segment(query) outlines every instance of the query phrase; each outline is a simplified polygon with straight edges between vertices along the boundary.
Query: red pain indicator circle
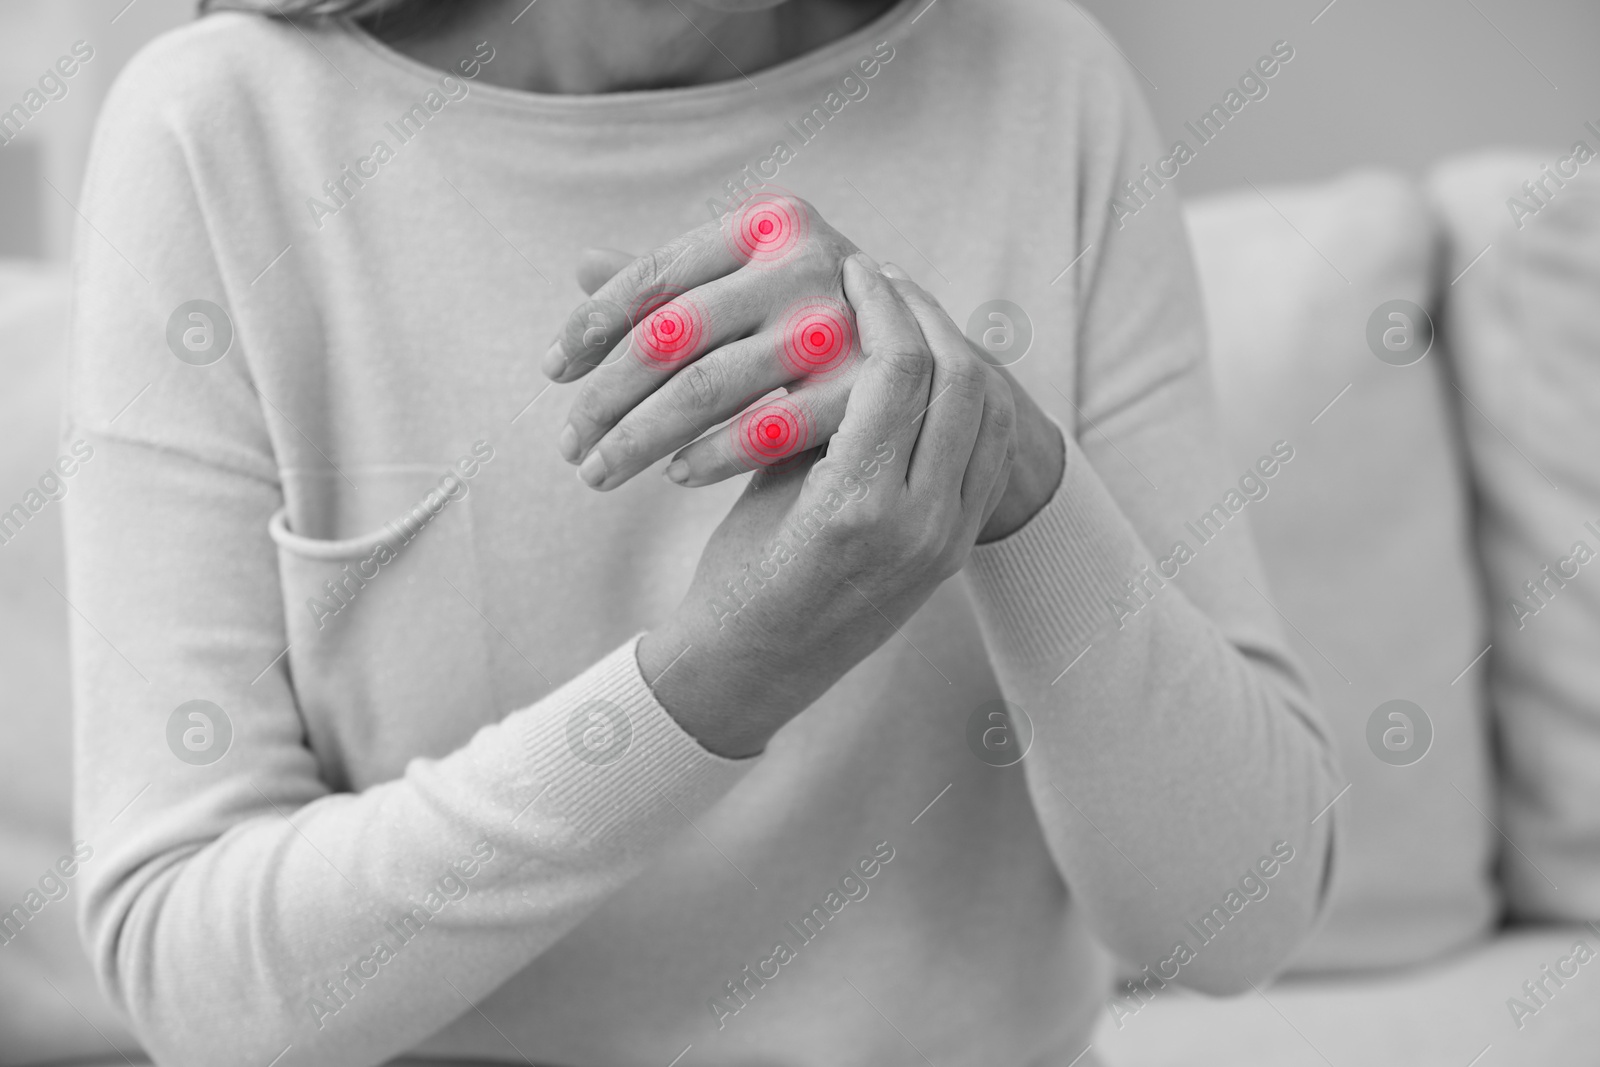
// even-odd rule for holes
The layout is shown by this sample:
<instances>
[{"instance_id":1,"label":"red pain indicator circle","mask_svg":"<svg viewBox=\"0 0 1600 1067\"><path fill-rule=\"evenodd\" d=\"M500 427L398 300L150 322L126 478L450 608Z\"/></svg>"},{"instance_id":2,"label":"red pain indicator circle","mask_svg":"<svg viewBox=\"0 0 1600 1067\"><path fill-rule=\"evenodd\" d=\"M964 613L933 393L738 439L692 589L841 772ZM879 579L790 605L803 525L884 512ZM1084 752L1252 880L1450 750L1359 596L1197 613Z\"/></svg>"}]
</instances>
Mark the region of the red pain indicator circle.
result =
<instances>
[{"instance_id":1,"label":"red pain indicator circle","mask_svg":"<svg viewBox=\"0 0 1600 1067\"><path fill-rule=\"evenodd\" d=\"M804 409L790 395L750 409L733 422L730 427L736 453L752 468L772 468L809 448L812 435L812 423Z\"/></svg>"},{"instance_id":2,"label":"red pain indicator circle","mask_svg":"<svg viewBox=\"0 0 1600 1067\"><path fill-rule=\"evenodd\" d=\"M730 252L740 263L761 266L777 264L785 260L802 245L808 229L806 209L798 199L785 193L768 190L758 193L725 218L724 235Z\"/></svg>"},{"instance_id":3,"label":"red pain indicator circle","mask_svg":"<svg viewBox=\"0 0 1600 1067\"><path fill-rule=\"evenodd\" d=\"M812 300L795 305L787 315L779 335L779 360L795 379L825 377L843 365L855 351L855 335L852 313L843 303L829 300Z\"/></svg>"},{"instance_id":4,"label":"red pain indicator circle","mask_svg":"<svg viewBox=\"0 0 1600 1067\"><path fill-rule=\"evenodd\" d=\"M658 289L640 298L634 317L638 356L648 365L674 365L690 357L697 351L705 336L705 318L698 304L682 290Z\"/></svg>"}]
</instances>

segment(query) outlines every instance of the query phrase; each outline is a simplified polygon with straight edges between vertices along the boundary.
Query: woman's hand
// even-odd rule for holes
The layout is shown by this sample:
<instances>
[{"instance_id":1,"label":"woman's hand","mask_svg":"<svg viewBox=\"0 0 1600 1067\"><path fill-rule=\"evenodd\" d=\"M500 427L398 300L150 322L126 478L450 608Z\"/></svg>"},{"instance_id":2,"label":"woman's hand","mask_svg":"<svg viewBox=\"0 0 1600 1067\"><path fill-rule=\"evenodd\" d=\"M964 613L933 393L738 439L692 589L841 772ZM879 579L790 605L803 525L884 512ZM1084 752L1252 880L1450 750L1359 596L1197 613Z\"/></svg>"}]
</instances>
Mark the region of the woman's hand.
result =
<instances>
[{"instance_id":1,"label":"woman's hand","mask_svg":"<svg viewBox=\"0 0 1600 1067\"><path fill-rule=\"evenodd\" d=\"M542 363L546 374L561 384L591 374L572 406L560 446L564 458L579 464L583 481L598 489L612 489L675 450L683 449L668 476L681 484L697 487L786 460L822 443L837 429L861 355L854 316L842 289L842 263L858 249L803 201L786 194L758 194L719 222L711 222L622 267L573 313ZM777 417L759 430L748 420L719 434L709 431L784 386L790 388Z\"/></svg>"},{"instance_id":2,"label":"woman's hand","mask_svg":"<svg viewBox=\"0 0 1600 1067\"><path fill-rule=\"evenodd\" d=\"M926 330L896 284L855 255L842 265L843 288L857 314L865 360L823 457L810 453L790 465L761 470L707 545L687 596L668 623L646 635L638 649L640 667L665 707L709 750L737 758L761 751L774 732L892 635L963 562L1005 491L1015 440L1015 408L1009 387L977 357L954 327Z\"/></svg>"},{"instance_id":3,"label":"woman's hand","mask_svg":"<svg viewBox=\"0 0 1600 1067\"><path fill-rule=\"evenodd\" d=\"M595 369L572 407L561 441L562 453L594 488L610 490L676 450L666 476L685 486L707 485L737 474L786 462L826 442L838 428L863 361L855 313L842 288L842 265L857 247L822 220L809 204L785 194L762 194L719 223L709 223L645 257L592 251L579 266L580 279L593 296L575 311L546 357L545 370L557 382L573 381ZM1012 487L978 540L993 541L1019 528L1048 501L1061 479L1064 449L1058 429L1007 372L990 368L1014 391L1018 413L1019 456ZM962 337L938 302L892 265L884 270L923 330Z\"/></svg>"}]
</instances>

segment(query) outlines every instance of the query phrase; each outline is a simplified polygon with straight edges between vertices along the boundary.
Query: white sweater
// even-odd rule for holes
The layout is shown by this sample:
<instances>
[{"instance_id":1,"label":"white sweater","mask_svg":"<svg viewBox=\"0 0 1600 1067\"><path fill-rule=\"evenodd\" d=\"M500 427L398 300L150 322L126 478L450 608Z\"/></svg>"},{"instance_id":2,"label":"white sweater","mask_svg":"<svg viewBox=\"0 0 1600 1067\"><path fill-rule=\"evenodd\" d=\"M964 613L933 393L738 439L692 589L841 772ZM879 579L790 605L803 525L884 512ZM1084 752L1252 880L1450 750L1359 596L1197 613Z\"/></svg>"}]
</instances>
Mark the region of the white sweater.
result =
<instances>
[{"instance_id":1,"label":"white sweater","mask_svg":"<svg viewBox=\"0 0 1600 1067\"><path fill-rule=\"evenodd\" d=\"M1119 227L1110 198L1162 151L1123 63L1081 13L1056 0L906 2L844 41L744 80L679 90L552 98L466 78L494 59L490 41L450 79L354 31L219 14L158 40L126 68L101 118L82 205L68 437L94 447L67 500L77 708L77 833L95 849L82 871L84 934L105 984L161 1063L218 1065L521 1062L591 1067L686 1064L1064 1064L1082 1051L1108 996L1108 948L1162 981L1239 991L1281 966L1315 921L1329 860L1337 777L1254 556L1243 504L1224 506L1202 545L1188 531L1239 479L1220 459L1194 275L1170 185ZM545 388L537 359L579 294L570 268L583 245L648 249L699 223L749 172L799 192L872 255L906 264L957 318L1000 296L1027 309L1034 340L1015 373L1069 432L1067 474L1052 503L1017 535L985 548L893 638L746 762L709 755L655 702L631 641L671 611L738 484L686 491L649 475L604 496L581 486L554 447L573 389ZM1022 728L993 715L1002 699L1026 712L1033 739L1020 764L993 766Z\"/></svg>"}]
</instances>

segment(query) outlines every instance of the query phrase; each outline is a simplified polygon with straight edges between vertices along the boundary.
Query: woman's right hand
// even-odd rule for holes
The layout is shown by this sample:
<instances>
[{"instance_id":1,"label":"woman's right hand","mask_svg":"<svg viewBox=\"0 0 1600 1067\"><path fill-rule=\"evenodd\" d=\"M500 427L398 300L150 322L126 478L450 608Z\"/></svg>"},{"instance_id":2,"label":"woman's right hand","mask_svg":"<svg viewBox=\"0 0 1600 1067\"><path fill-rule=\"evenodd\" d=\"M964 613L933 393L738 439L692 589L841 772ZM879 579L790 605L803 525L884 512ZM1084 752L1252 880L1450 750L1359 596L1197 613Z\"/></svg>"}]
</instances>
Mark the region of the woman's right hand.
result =
<instances>
[{"instance_id":1,"label":"woman's right hand","mask_svg":"<svg viewBox=\"0 0 1600 1067\"><path fill-rule=\"evenodd\" d=\"M1015 405L1007 382L975 355L958 328L944 316L920 320L872 261L858 253L844 263L844 289L856 314L866 363L824 457L806 454L790 468L761 470L709 541L685 599L668 622L644 636L638 648L640 668L665 708L710 751L736 758L759 753L773 734L897 631L945 579L959 572L984 524L1004 493L1014 450ZM791 432L798 413L779 397L759 407L777 433ZM749 423L763 433L760 414Z\"/></svg>"}]
</instances>

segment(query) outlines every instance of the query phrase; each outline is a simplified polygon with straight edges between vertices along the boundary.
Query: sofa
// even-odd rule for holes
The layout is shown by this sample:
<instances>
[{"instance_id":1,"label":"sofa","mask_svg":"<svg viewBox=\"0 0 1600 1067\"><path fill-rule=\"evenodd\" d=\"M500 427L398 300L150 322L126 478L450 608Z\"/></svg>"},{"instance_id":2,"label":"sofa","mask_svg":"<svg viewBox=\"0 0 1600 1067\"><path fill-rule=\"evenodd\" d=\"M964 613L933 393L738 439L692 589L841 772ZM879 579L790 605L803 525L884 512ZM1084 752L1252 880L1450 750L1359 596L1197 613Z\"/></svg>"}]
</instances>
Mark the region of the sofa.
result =
<instances>
[{"instance_id":1,"label":"sofa","mask_svg":"<svg viewBox=\"0 0 1600 1067\"><path fill-rule=\"evenodd\" d=\"M1521 184L1545 174L1542 156L1503 152L1447 161L1423 179L1369 170L1315 185L1253 189L1197 199L1186 208L1206 301L1224 440L1242 467L1282 440L1296 455L1249 512L1275 607L1296 644L1340 750L1348 784L1327 806L1341 827L1327 918L1281 979L1242 997L1216 1001L1129 969L1107 996L1093 1055L1108 1066L1600 1064L1600 969L1577 946L1599 947L1600 817L1600 580L1576 546L1600 549L1600 308L1600 193L1575 178L1531 198ZM0 927L0 1064L141 1063L137 1042L98 990L77 940L71 867L69 694L58 494L71 484L52 479L68 310L68 272L54 265L0 262L0 381L0 509L23 508L0 526L0 707L8 743L0 746L0 906L15 918Z\"/></svg>"},{"instance_id":2,"label":"sofa","mask_svg":"<svg viewBox=\"0 0 1600 1067\"><path fill-rule=\"evenodd\" d=\"M1250 189L1191 202L1186 211L1205 297L1225 442L1241 464L1279 438L1298 450L1266 498L1249 506L1273 597L1339 748L1347 788L1330 801L1344 822L1327 920L1275 984L1235 999L1213 1000L1151 983L1112 990L1094 1048L1110 1067L1378 1065L1596 1065L1600 1054L1600 908L1600 584L1577 559L1600 545L1600 430L1600 187L1557 173L1563 153L1490 152L1443 162L1420 180L1385 172L1354 173L1314 187Z\"/></svg>"}]
</instances>

